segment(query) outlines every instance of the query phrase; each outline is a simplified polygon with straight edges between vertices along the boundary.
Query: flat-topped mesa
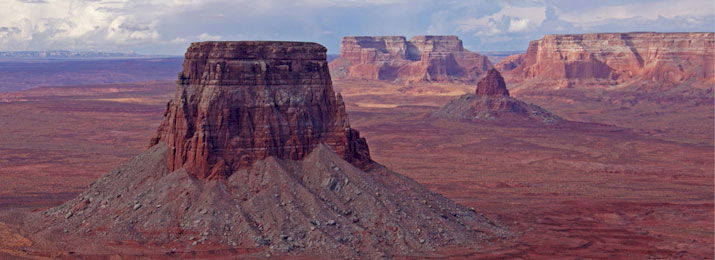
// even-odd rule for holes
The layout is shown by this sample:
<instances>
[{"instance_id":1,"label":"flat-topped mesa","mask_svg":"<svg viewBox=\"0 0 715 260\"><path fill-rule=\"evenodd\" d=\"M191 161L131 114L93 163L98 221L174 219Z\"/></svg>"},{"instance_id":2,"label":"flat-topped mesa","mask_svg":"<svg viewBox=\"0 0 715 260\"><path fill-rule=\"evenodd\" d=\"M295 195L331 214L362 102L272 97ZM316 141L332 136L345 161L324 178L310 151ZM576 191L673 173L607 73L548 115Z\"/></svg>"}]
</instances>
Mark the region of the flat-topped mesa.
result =
<instances>
[{"instance_id":1,"label":"flat-topped mesa","mask_svg":"<svg viewBox=\"0 0 715 260\"><path fill-rule=\"evenodd\" d=\"M526 53L518 61L518 66L505 74L510 82L528 81L529 86L546 88L635 86L647 89L657 89L673 87L683 84L689 87L708 88L715 84L715 33L709 32L674 33L634 32L632 33L603 33L581 34L545 35L542 39L531 42Z\"/></svg>"},{"instance_id":2,"label":"flat-topped mesa","mask_svg":"<svg viewBox=\"0 0 715 260\"><path fill-rule=\"evenodd\" d=\"M349 36L342 39L341 50L341 56L331 63L331 71L336 78L352 79L385 80L409 82L422 81L475 81L492 66L486 57L464 49L462 42L457 36L416 36L408 40L402 36Z\"/></svg>"},{"instance_id":3,"label":"flat-topped mesa","mask_svg":"<svg viewBox=\"0 0 715 260\"><path fill-rule=\"evenodd\" d=\"M462 41L456 36L451 35L445 36L433 36L427 35L425 36L416 36L412 37L409 41L415 48L421 52L465 52Z\"/></svg>"},{"instance_id":4,"label":"flat-topped mesa","mask_svg":"<svg viewBox=\"0 0 715 260\"><path fill-rule=\"evenodd\" d=\"M179 76L175 98L167 104L165 117L150 145L165 142L170 149L167 160L168 168L172 171L184 168L191 174L199 178L231 175L237 169L250 167L255 161L271 156L283 159L300 160L321 143L326 144L347 161L363 169L369 167L372 163L366 141L359 136L359 132L350 128L342 98L333 91L326 58L326 48L316 43L298 42L212 42L192 43L186 54L183 69Z\"/></svg>"},{"instance_id":5,"label":"flat-topped mesa","mask_svg":"<svg viewBox=\"0 0 715 260\"><path fill-rule=\"evenodd\" d=\"M478 82L477 87L475 93L478 96L502 96L509 97L509 92L504 81L504 79L499 72L495 69L490 69L487 74L483 79Z\"/></svg>"},{"instance_id":6,"label":"flat-topped mesa","mask_svg":"<svg viewBox=\"0 0 715 260\"><path fill-rule=\"evenodd\" d=\"M396 58L403 59L408 59L407 50L407 41L405 37L401 36L350 36L348 37L343 37L341 44L341 58L343 57L348 60L357 63L367 63L379 61L389 62Z\"/></svg>"}]
</instances>

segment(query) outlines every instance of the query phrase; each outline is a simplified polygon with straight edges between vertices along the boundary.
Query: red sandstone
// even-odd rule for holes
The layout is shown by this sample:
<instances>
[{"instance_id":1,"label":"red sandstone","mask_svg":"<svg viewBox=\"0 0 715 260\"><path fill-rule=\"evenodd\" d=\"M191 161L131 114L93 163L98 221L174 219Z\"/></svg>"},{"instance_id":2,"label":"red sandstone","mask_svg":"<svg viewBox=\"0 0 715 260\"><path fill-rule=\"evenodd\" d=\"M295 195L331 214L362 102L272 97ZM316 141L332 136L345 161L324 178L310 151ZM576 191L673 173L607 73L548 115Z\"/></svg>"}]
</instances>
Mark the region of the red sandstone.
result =
<instances>
[{"instance_id":1,"label":"red sandstone","mask_svg":"<svg viewBox=\"0 0 715 260\"><path fill-rule=\"evenodd\" d=\"M424 81L431 82L464 81L471 82L477 79L492 66L487 57L464 49L462 41L455 36L415 36L408 41L404 36L351 36L342 38L341 53L339 58L331 62L331 70L335 78L342 79L360 79L408 82Z\"/></svg>"},{"instance_id":2,"label":"red sandstone","mask_svg":"<svg viewBox=\"0 0 715 260\"><path fill-rule=\"evenodd\" d=\"M182 72L179 77L176 97L168 104L164 121L150 145L166 142L172 148L168 160L169 169L173 171L184 167L192 174L200 178L215 176L228 176L234 171L251 165L256 161L271 156L295 160L303 158L320 143L326 143L345 159L361 168L369 167L371 161L367 144L357 131L350 128L342 98L333 92L324 47L317 44L290 42L275 43L255 42L202 42L192 44L187 51Z\"/></svg>"},{"instance_id":3,"label":"red sandstone","mask_svg":"<svg viewBox=\"0 0 715 260\"><path fill-rule=\"evenodd\" d=\"M513 82L527 81L530 88L556 89L561 88L619 87L632 86L650 89L667 89L682 85L697 88L710 88L715 82L715 33L645 33L610 33L547 35L539 40L532 41L523 57L523 61L519 62L519 56L510 60L520 64L506 75ZM502 69L512 65L501 64Z\"/></svg>"}]
</instances>

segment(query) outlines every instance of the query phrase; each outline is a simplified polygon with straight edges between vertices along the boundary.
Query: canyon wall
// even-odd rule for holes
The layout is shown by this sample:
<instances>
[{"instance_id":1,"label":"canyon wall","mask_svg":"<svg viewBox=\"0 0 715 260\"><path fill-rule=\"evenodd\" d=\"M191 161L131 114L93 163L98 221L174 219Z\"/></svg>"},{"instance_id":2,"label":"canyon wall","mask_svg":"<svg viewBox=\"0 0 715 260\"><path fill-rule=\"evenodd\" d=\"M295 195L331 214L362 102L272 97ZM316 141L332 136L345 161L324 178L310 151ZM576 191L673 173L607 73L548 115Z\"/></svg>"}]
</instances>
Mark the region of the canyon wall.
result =
<instances>
[{"instance_id":1,"label":"canyon wall","mask_svg":"<svg viewBox=\"0 0 715 260\"><path fill-rule=\"evenodd\" d=\"M475 81L492 66L487 57L464 49L461 40L455 36L416 36L408 40L402 36L349 36L342 39L340 57L330 63L333 78L346 79L381 80L404 82L415 82L419 81L436 82L458 81L471 82Z\"/></svg>"},{"instance_id":2,"label":"canyon wall","mask_svg":"<svg viewBox=\"0 0 715 260\"><path fill-rule=\"evenodd\" d=\"M713 66L715 62L715 33L662 33L640 32L638 33L610 33L547 35L543 38L531 42L526 53L506 60L497 66L507 72L506 76L510 82L527 82L534 88L548 88L553 89L577 87L597 87L634 86L640 89L657 89L670 88L684 84L697 88L711 87L715 82L715 74Z\"/></svg>"}]
</instances>

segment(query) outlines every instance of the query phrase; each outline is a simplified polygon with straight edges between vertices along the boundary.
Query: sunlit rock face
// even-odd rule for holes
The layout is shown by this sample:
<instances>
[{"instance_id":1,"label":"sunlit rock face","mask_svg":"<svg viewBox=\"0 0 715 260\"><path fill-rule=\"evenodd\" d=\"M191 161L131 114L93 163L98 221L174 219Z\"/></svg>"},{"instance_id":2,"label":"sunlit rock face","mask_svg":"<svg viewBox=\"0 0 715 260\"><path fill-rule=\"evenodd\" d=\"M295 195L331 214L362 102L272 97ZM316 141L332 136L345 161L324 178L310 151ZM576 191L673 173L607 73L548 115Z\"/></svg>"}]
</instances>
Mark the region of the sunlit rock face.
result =
<instances>
[{"instance_id":1,"label":"sunlit rock face","mask_svg":"<svg viewBox=\"0 0 715 260\"><path fill-rule=\"evenodd\" d=\"M445 82L449 81L472 82L478 79L492 66L487 57L464 49L461 40L455 36L416 36L408 40L402 36L351 36L343 38L341 46L341 54L339 58L331 62L331 70L334 77L344 79L383 80L405 82Z\"/></svg>"},{"instance_id":2,"label":"sunlit rock face","mask_svg":"<svg viewBox=\"0 0 715 260\"><path fill-rule=\"evenodd\" d=\"M514 57L510 62L515 61L519 64L500 64L501 68L511 67L506 75L510 82L529 82L530 88L540 88L553 89L575 87L608 87L633 86L650 89L660 89L683 85L698 88L712 87L715 82L715 33L661 33L643 32L641 33L610 33L547 35L543 38L531 42L526 53L519 57Z\"/></svg>"}]
</instances>

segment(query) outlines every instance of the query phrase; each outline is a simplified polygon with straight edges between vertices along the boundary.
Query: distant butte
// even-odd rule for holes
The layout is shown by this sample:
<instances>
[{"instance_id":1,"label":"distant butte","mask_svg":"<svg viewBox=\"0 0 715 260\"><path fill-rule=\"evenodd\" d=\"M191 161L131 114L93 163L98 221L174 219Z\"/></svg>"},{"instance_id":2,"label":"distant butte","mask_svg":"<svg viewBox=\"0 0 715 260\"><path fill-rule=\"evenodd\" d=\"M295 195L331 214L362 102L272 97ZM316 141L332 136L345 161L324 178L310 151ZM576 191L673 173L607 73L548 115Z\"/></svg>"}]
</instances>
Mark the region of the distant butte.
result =
<instances>
[{"instance_id":1,"label":"distant butte","mask_svg":"<svg viewBox=\"0 0 715 260\"><path fill-rule=\"evenodd\" d=\"M509 92L507 88L503 78L499 72L495 69L491 69L484 78L478 82L475 94L478 96L507 97L509 97Z\"/></svg>"},{"instance_id":2,"label":"distant butte","mask_svg":"<svg viewBox=\"0 0 715 260\"><path fill-rule=\"evenodd\" d=\"M511 236L508 230L472 209L468 209L371 160L366 141L351 127L341 98L333 92L324 47L316 43L294 42L200 42L188 48L174 99L169 103L151 147L95 181L86 191L62 205L34 214L26 220L28 233L36 244L73 251L78 256L130 254L144 250L143 245L166 253L166 257L227 254L233 257L290 257L368 259L401 257L410 258L442 257L440 250L457 248L473 250Z\"/></svg>"},{"instance_id":3,"label":"distant butte","mask_svg":"<svg viewBox=\"0 0 715 260\"><path fill-rule=\"evenodd\" d=\"M508 121L532 121L540 123L552 124L563 121L563 119L536 105L526 103L510 96L504 80L500 73L495 69L491 69L478 83L474 93L464 95L457 99L450 102L440 109L432 114L433 117L440 118L447 118L476 121L491 120Z\"/></svg>"},{"instance_id":4,"label":"distant butte","mask_svg":"<svg viewBox=\"0 0 715 260\"><path fill-rule=\"evenodd\" d=\"M402 82L474 82L492 66L487 57L470 51L464 48L461 40L456 36L415 36L408 41L404 36L349 36L342 39L340 56L330 63L333 78L341 79L380 80Z\"/></svg>"}]
</instances>

